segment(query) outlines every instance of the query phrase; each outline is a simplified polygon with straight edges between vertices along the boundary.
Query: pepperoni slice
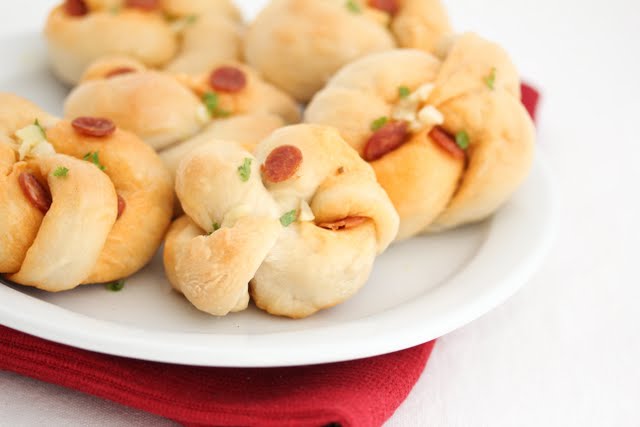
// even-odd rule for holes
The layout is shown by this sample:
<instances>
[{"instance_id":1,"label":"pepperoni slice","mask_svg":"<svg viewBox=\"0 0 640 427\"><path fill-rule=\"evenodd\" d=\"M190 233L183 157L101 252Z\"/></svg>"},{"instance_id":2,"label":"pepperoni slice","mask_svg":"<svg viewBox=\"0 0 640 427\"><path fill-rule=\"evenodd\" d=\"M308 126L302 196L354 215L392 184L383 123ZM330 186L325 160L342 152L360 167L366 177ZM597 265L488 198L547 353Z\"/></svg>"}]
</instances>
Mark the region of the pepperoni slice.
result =
<instances>
[{"instance_id":1,"label":"pepperoni slice","mask_svg":"<svg viewBox=\"0 0 640 427\"><path fill-rule=\"evenodd\" d=\"M216 69L210 74L209 79L210 86L214 89L223 92L233 93L238 92L245 88L247 81L246 75L243 71L233 67L228 66L224 66Z\"/></svg>"},{"instance_id":2,"label":"pepperoni slice","mask_svg":"<svg viewBox=\"0 0 640 427\"><path fill-rule=\"evenodd\" d=\"M466 158L466 154L464 150L457 145L453 137L448 133L440 126L436 126L430 131L428 135L438 146L457 159L463 160Z\"/></svg>"},{"instance_id":3,"label":"pepperoni slice","mask_svg":"<svg viewBox=\"0 0 640 427\"><path fill-rule=\"evenodd\" d=\"M89 12L88 8L84 0L66 0L64 4L64 9L67 14L71 16L77 17L86 16Z\"/></svg>"},{"instance_id":4,"label":"pepperoni slice","mask_svg":"<svg viewBox=\"0 0 640 427\"><path fill-rule=\"evenodd\" d=\"M295 174L303 160L302 152L297 147L290 145L283 145L274 149L268 156L262 168L262 171L266 179L272 182L276 183L284 181L290 178Z\"/></svg>"},{"instance_id":5,"label":"pepperoni slice","mask_svg":"<svg viewBox=\"0 0 640 427\"><path fill-rule=\"evenodd\" d=\"M389 122L370 136L365 145L363 156L366 161L373 161L379 159L389 152L394 150L404 143L409 135L408 130L408 126L406 122Z\"/></svg>"},{"instance_id":6,"label":"pepperoni slice","mask_svg":"<svg viewBox=\"0 0 640 427\"><path fill-rule=\"evenodd\" d=\"M395 0L369 0L368 4L371 7L380 10L389 14L393 16L398 12L399 8L398 2Z\"/></svg>"},{"instance_id":7,"label":"pepperoni slice","mask_svg":"<svg viewBox=\"0 0 640 427\"><path fill-rule=\"evenodd\" d=\"M131 8L135 8L140 9L146 11L154 11L160 7L160 0L126 0L125 7Z\"/></svg>"},{"instance_id":8,"label":"pepperoni slice","mask_svg":"<svg viewBox=\"0 0 640 427\"><path fill-rule=\"evenodd\" d=\"M111 70L104 75L106 79L125 74L134 73L137 71L134 68L130 67L119 67Z\"/></svg>"},{"instance_id":9,"label":"pepperoni slice","mask_svg":"<svg viewBox=\"0 0 640 427\"><path fill-rule=\"evenodd\" d=\"M49 209L52 202L51 196L49 192L36 178L32 173L23 172L18 176L18 181L22 191L25 196L33 206L45 214Z\"/></svg>"},{"instance_id":10,"label":"pepperoni slice","mask_svg":"<svg viewBox=\"0 0 640 427\"><path fill-rule=\"evenodd\" d=\"M318 224L318 228L319 227L327 229L334 231L345 230L353 228L362 224L370 218L362 216L351 216L333 222L327 223L322 223Z\"/></svg>"},{"instance_id":11,"label":"pepperoni slice","mask_svg":"<svg viewBox=\"0 0 640 427\"><path fill-rule=\"evenodd\" d=\"M98 137L103 137L111 135L116 130L116 126L111 119L90 117L80 117L73 120L72 123L73 128L79 133L87 136Z\"/></svg>"},{"instance_id":12,"label":"pepperoni slice","mask_svg":"<svg viewBox=\"0 0 640 427\"><path fill-rule=\"evenodd\" d=\"M126 208L126 202L124 198L123 198L119 195L117 195L117 209L118 207L117 219L121 217Z\"/></svg>"}]
</instances>

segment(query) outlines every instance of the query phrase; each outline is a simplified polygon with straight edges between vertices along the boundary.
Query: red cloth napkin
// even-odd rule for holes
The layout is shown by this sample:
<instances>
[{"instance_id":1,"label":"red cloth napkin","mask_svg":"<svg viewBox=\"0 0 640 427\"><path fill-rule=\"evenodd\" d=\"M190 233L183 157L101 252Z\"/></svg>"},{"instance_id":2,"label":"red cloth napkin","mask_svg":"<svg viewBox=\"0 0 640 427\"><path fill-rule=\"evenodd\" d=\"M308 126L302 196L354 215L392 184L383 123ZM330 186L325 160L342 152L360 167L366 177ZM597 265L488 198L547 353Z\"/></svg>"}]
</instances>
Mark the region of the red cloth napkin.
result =
<instances>
[{"instance_id":1,"label":"red cloth napkin","mask_svg":"<svg viewBox=\"0 0 640 427\"><path fill-rule=\"evenodd\" d=\"M94 353L51 342L0 326L0 368L74 389L122 404L163 416L189 426L302 426L319 427L328 425L353 426L379 426L391 416L406 397L423 371L435 341L395 353L353 361L330 364L298 367L258 369L193 367L149 362ZM539 95L535 89L523 85L523 103L534 117Z\"/></svg>"}]
</instances>

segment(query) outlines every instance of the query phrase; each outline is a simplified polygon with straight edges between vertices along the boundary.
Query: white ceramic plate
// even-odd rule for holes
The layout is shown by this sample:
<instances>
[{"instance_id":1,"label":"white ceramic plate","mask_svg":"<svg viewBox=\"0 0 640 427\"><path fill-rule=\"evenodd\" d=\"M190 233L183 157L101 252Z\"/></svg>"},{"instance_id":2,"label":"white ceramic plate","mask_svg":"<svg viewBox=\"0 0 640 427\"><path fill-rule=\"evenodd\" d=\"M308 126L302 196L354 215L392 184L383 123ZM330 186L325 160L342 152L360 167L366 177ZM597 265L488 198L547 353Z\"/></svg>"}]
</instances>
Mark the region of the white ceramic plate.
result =
<instances>
[{"instance_id":1,"label":"white ceramic plate","mask_svg":"<svg viewBox=\"0 0 640 427\"><path fill-rule=\"evenodd\" d=\"M292 320L270 316L251 306L247 311L222 318L211 317L196 310L183 298L172 291L164 276L160 256L128 281L124 290L113 294L100 285L86 286L69 292L53 294L14 285L0 285L0 323L36 336L81 348L116 355L149 360L196 365L241 367L282 366L340 361L377 355L414 346L438 337L466 324L500 304L522 286L537 268L550 245L554 226L554 202L550 178L539 156L528 180L506 206L489 221L443 234L419 237L393 246L377 260L372 276L362 291L348 302L303 320ZM31 99L50 111L59 114L66 91L49 73L39 35L30 34L0 41L0 57L13 59L0 67L0 90L13 92Z\"/></svg>"}]
</instances>

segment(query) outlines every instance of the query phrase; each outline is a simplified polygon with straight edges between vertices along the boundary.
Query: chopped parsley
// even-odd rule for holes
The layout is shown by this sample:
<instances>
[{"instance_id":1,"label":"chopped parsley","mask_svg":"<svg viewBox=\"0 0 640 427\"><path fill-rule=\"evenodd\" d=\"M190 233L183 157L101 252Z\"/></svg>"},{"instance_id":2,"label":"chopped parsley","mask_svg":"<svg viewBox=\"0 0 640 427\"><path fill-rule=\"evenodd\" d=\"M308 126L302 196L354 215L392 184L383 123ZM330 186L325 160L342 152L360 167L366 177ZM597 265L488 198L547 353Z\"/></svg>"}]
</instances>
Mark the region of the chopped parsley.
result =
<instances>
[{"instance_id":1,"label":"chopped parsley","mask_svg":"<svg viewBox=\"0 0 640 427\"><path fill-rule=\"evenodd\" d=\"M43 139L46 139L46 132L42 125L40 124L38 119L36 118L34 122L34 125L38 128L42 135Z\"/></svg>"},{"instance_id":2,"label":"chopped parsley","mask_svg":"<svg viewBox=\"0 0 640 427\"><path fill-rule=\"evenodd\" d=\"M187 25L191 25L198 21L198 16L194 14L190 15L189 15L185 18L185 22Z\"/></svg>"},{"instance_id":3,"label":"chopped parsley","mask_svg":"<svg viewBox=\"0 0 640 427\"><path fill-rule=\"evenodd\" d=\"M361 13L362 11L360 5L354 0L347 0L345 4L346 7L350 12L355 13Z\"/></svg>"},{"instance_id":4,"label":"chopped parsley","mask_svg":"<svg viewBox=\"0 0 640 427\"><path fill-rule=\"evenodd\" d=\"M126 280L122 279L109 283L105 284L106 289L112 292L118 292L122 290L125 285L125 281Z\"/></svg>"},{"instance_id":5,"label":"chopped parsley","mask_svg":"<svg viewBox=\"0 0 640 427\"><path fill-rule=\"evenodd\" d=\"M238 174L239 175L242 182L247 182L249 179L251 175L251 167L252 159L250 158L245 158L242 165L237 168Z\"/></svg>"},{"instance_id":6,"label":"chopped parsley","mask_svg":"<svg viewBox=\"0 0 640 427\"><path fill-rule=\"evenodd\" d=\"M484 77L484 81L488 88L494 91L494 87L496 78L496 67L493 67L490 74L488 76Z\"/></svg>"},{"instance_id":7,"label":"chopped parsley","mask_svg":"<svg viewBox=\"0 0 640 427\"><path fill-rule=\"evenodd\" d=\"M399 88L398 86L398 94L401 99L407 98L410 94L410 90L408 87L404 86L400 86Z\"/></svg>"},{"instance_id":8,"label":"chopped parsley","mask_svg":"<svg viewBox=\"0 0 640 427\"><path fill-rule=\"evenodd\" d=\"M112 6L109 10L110 13L114 15L118 15L121 11L121 7L116 5L117 6Z\"/></svg>"},{"instance_id":9,"label":"chopped parsley","mask_svg":"<svg viewBox=\"0 0 640 427\"><path fill-rule=\"evenodd\" d=\"M218 222L213 222L212 225L212 231L208 234L210 235L212 234L221 228L221 227Z\"/></svg>"},{"instance_id":10,"label":"chopped parsley","mask_svg":"<svg viewBox=\"0 0 640 427\"><path fill-rule=\"evenodd\" d=\"M202 95L202 100L206 107L211 117L228 117L231 113L223 109L219 105L219 95L214 92L207 92Z\"/></svg>"},{"instance_id":11,"label":"chopped parsley","mask_svg":"<svg viewBox=\"0 0 640 427\"><path fill-rule=\"evenodd\" d=\"M56 177L66 177L69 171L69 169L63 166L59 166L54 170L53 175Z\"/></svg>"},{"instance_id":12,"label":"chopped parsley","mask_svg":"<svg viewBox=\"0 0 640 427\"><path fill-rule=\"evenodd\" d=\"M371 123L370 128L374 132L382 128L388 122L388 118L385 116L383 116L376 119Z\"/></svg>"},{"instance_id":13,"label":"chopped parsley","mask_svg":"<svg viewBox=\"0 0 640 427\"><path fill-rule=\"evenodd\" d=\"M455 138L456 143L461 149L465 150L469 147L470 141L470 139L466 131L460 131L456 133Z\"/></svg>"},{"instance_id":14,"label":"chopped parsley","mask_svg":"<svg viewBox=\"0 0 640 427\"><path fill-rule=\"evenodd\" d=\"M89 161L92 163L102 171L106 171L106 167L100 163L99 158L99 154L96 150L96 152L90 152L86 154L83 158L83 160Z\"/></svg>"},{"instance_id":15,"label":"chopped parsley","mask_svg":"<svg viewBox=\"0 0 640 427\"><path fill-rule=\"evenodd\" d=\"M89 161L91 162L102 171L106 171L106 167L101 164L99 160L99 154L96 150L96 152L90 152L86 154L83 158L83 160Z\"/></svg>"},{"instance_id":16,"label":"chopped parsley","mask_svg":"<svg viewBox=\"0 0 640 427\"><path fill-rule=\"evenodd\" d=\"M298 215L297 210L294 209L282 215L279 220L282 226L287 227L291 224L297 220Z\"/></svg>"}]
</instances>

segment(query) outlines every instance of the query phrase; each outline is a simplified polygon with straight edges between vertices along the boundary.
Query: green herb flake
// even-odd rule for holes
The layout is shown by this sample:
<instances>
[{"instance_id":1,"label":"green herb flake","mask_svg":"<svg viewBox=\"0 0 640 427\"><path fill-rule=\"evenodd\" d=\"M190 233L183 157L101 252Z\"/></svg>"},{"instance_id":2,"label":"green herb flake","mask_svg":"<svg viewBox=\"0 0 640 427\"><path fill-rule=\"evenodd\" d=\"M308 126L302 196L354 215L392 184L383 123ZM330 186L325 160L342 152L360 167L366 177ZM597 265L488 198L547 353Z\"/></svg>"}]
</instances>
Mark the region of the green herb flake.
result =
<instances>
[{"instance_id":1,"label":"green herb flake","mask_svg":"<svg viewBox=\"0 0 640 427\"><path fill-rule=\"evenodd\" d=\"M110 13L114 15L118 15L121 11L121 7L116 5L117 6L112 6L109 10Z\"/></svg>"},{"instance_id":2,"label":"green herb flake","mask_svg":"<svg viewBox=\"0 0 640 427\"><path fill-rule=\"evenodd\" d=\"M122 279L109 283L105 284L105 288L110 291L113 292L118 292L122 290L125 285L125 281L126 280Z\"/></svg>"},{"instance_id":3,"label":"green herb flake","mask_svg":"<svg viewBox=\"0 0 640 427\"><path fill-rule=\"evenodd\" d=\"M456 143L461 149L465 150L469 147L470 143L470 139L466 131L460 131L456 133L455 138Z\"/></svg>"},{"instance_id":4,"label":"green herb flake","mask_svg":"<svg viewBox=\"0 0 640 427\"><path fill-rule=\"evenodd\" d=\"M488 88L492 90L494 90L495 83L496 77L496 71L497 73L496 67L493 67L490 74L488 76L484 77L484 81Z\"/></svg>"},{"instance_id":5,"label":"green herb flake","mask_svg":"<svg viewBox=\"0 0 640 427\"><path fill-rule=\"evenodd\" d=\"M376 131L382 128L388 122L388 118L385 116L383 116L376 119L372 122L370 126L371 130L375 132Z\"/></svg>"},{"instance_id":6,"label":"green herb flake","mask_svg":"<svg viewBox=\"0 0 640 427\"><path fill-rule=\"evenodd\" d=\"M83 158L83 160L88 161L92 163L102 171L106 171L106 167L101 164L99 160L99 154L96 150L96 152L90 152L86 154Z\"/></svg>"},{"instance_id":7,"label":"green herb flake","mask_svg":"<svg viewBox=\"0 0 640 427\"><path fill-rule=\"evenodd\" d=\"M207 92L202 96L202 100L206 107L211 117L228 117L231 113L219 107L219 95L214 92Z\"/></svg>"},{"instance_id":8,"label":"green herb flake","mask_svg":"<svg viewBox=\"0 0 640 427\"><path fill-rule=\"evenodd\" d=\"M221 228L221 227L218 222L213 222L212 225L212 231L208 234L210 235L212 234Z\"/></svg>"},{"instance_id":9,"label":"green herb flake","mask_svg":"<svg viewBox=\"0 0 640 427\"><path fill-rule=\"evenodd\" d=\"M279 220L282 226L287 227L291 224L297 220L298 214L297 210L294 209L282 215Z\"/></svg>"},{"instance_id":10,"label":"green herb flake","mask_svg":"<svg viewBox=\"0 0 640 427\"><path fill-rule=\"evenodd\" d=\"M357 14L362 12L362 10L360 6L356 1L352 0L347 0L345 4L346 8L352 13L356 13Z\"/></svg>"},{"instance_id":11,"label":"green herb flake","mask_svg":"<svg viewBox=\"0 0 640 427\"><path fill-rule=\"evenodd\" d=\"M34 122L34 125L37 126L41 133L43 138L46 139L46 132L43 126L40 124L38 119L36 118Z\"/></svg>"},{"instance_id":12,"label":"green herb flake","mask_svg":"<svg viewBox=\"0 0 640 427\"><path fill-rule=\"evenodd\" d=\"M53 175L53 176L58 177L66 177L69 171L69 169L63 166L59 166L54 170Z\"/></svg>"},{"instance_id":13,"label":"green herb flake","mask_svg":"<svg viewBox=\"0 0 640 427\"><path fill-rule=\"evenodd\" d=\"M407 98L410 94L411 93L409 88L405 86L400 86L398 89L398 93L400 98L403 99Z\"/></svg>"},{"instance_id":14,"label":"green herb flake","mask_svg":"<svg viewBox=\"0 0 640 427\"><path fill-rule=\"evenodd\" d=\"M198 21L198 16L194 14L190 15L189 15L185 18L185 22L187 25L191 25Z\"/></svg>"},{"instance_id":15,"label":"green herb flake","mask_svg":"<svg viewBox=\"0 0 640 427\"><path fill-rule=\"evenodd\" d=\"M251 169L252 159L250 158L245 158L242 165L237 168L238 174L239 175L242 182L247 182L249 179L251 175Z\"/></svg>"}]
</instances>

